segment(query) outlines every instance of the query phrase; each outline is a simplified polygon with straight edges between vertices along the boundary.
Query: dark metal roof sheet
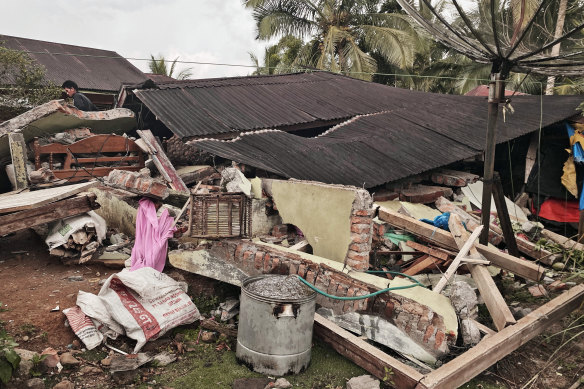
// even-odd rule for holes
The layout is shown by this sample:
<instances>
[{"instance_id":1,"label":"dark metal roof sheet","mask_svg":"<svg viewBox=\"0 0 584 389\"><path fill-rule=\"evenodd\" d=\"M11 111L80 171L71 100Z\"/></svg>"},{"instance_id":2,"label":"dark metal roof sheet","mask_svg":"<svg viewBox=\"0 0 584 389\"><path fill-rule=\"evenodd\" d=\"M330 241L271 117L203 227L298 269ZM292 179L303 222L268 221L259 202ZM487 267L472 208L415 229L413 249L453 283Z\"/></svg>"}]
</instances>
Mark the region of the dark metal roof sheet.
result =
<instances>
[{"instance_id":1,"label":"dark metal roof sheet","mask_svg":"<svg viewBox=\"0 0 584 389\"><path fill-rule=\"evenodd\" d=\"M269 128L279 128L300 125L320 124L324 122L336 121L364 114L369 114L391 109L432 102L436 97L448 99L446 95L433 95L425 93L405 90L359 80L326 72L316 72L269 76L257 76L216 79L176 81L156 84L161 89L143 89L134 91L145 105L174 133L182 138L197 137ZM182 109L176 110L179 105Z\"/></svg>"},{"instance_id":2,"label":"dark metal roof sheet","mask_svg":"<svg viewBox=\"0 0 584 389\"><path fill-rule=\"evenodd\" d=\"M114 51L104 50L37 40L15 37L0 34L0 44L11 49L27 51L34 60L45 67L47 79L60 86L64 81L69 79L75 81L82 90L117 92L122 84L134 84L143 83L147 78L141 71Z\"/></svg>"},{"instance_id":3,"label":"dark metal roof sheet","mask_svg":"<svg viewBox=\"0 0 584 389\"><path fill-rule=\"evenodd\" d=\"M273 172L285 177L339 184L362 186L369 188L446 165L481 153L485 145L487 100L480 97L444 96L422 99L419 94L411 94L417 101L411 101L411 97L403 98L404 105L385 112L353 118L314 138L305 138L277 130L265 130L246 133L233 140L225 141L206 139L190 142L201 149L226 158ZM581 102L581 96L516 96L512 103L515 113L499 117L497 143L504 142L573 116L576 108Z\"/></svg>"}]
</instances>

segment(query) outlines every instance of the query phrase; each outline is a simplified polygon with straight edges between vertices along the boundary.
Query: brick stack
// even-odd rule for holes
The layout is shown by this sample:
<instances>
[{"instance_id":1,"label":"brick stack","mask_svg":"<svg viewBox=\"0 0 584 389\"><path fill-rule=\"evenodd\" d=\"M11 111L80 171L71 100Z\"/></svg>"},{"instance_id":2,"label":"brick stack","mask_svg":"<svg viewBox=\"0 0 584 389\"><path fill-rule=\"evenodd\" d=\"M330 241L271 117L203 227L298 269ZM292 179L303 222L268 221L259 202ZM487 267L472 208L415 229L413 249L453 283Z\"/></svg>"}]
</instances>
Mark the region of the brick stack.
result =
<instances>
[{"instance_id":1,"label":"brick stack","mask_svg":"<svg viewBox=\"0 0 584 389\"><path fill-rule=\"evenodd\" d=\"M152 197L158 199L165 199L169 194L168 187L161 181L141 174L137 172L118 170L112 170L105 180L105 184L116 188L124 190L143 196Z\"/></svg>"},{"instance_id":2,"label":"brick stack","mask_svg":"<svg viewBox=\"0 0 584 389\"><path fill-rule=\"evenodd\" d=\"M346 264L355 270L363 271L369 269L369 256L371 249L373 221L374 211L372 199L368 192L362 189L356 191L356 198L353 204L351 215L351 240L345 261Z\"/></svg>"},{"instance_id":3,"label":"brick stack","mask_svg":"<svg viewBox=\"0 0 584 389\"><path fill-rule=\"evenodd\" d=\"M199 149L193 145L187 144L175 135L166 141L166 155L175 166L184 165L203 165L210 164L213 160L212 155Z\"/></svg>"},{"instance_id":4,"label":"brick stack","mask_svg":"<svg viewBox=\"0 0 584 389\"><path fill-rule=\"evenodd\" d=\"M375 288L327 265L313 262L297 254L283 251L266 245L257 245L251 242L238 240L214 242L210 250L215 255L234 264L248 275L252 276L264 274L297 274L327 293L336 296L360 296L375 292ZM446 334L443 319L426 306L404 297L396 294L384 293L373 298L357 300L334 300L318 294L315 302L320 306L332 309L335 314L340 314L350 312L365 312L379 315L388 320L404 331L414 340L436 356L441 356L448 352L448 345L456 343L456 334ZM229 257L225 259L225 253L229 253Z\"/></svg>"}]
</instances>

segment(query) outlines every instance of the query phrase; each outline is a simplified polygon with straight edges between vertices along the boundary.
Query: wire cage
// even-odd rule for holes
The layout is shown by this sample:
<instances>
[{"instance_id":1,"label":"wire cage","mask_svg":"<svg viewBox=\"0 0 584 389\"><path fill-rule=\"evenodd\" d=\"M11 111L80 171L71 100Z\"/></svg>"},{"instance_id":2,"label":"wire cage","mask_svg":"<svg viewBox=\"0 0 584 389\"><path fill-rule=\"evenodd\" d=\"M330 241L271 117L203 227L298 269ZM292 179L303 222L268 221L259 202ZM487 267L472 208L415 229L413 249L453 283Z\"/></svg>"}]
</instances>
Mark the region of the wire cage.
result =
<instances>
[{"instance_id":1,"label":"wire cage","mask_svg":"<svg viewBox=\"0 0 584 389\"><path fill-rule=\"evenodd\" d=\"M251 237L252 224L251 221L251 199L242 193L212 193L210 194L191 194L190 210L189 215L189 227L188 236L198 238L209 238L213 239L237 237Z\"/></svg>"}]
</instances>

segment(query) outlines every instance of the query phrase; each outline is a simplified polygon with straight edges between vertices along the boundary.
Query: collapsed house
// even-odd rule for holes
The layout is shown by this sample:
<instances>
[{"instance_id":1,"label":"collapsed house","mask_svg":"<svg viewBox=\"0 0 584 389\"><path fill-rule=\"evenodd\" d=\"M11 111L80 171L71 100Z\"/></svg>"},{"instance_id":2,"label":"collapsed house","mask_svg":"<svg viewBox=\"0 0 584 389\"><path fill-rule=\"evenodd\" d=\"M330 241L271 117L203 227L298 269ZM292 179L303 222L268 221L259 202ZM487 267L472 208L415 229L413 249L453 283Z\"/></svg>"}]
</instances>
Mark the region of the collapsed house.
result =
<instances>
[{"instance_id":1,"label":"collapsed house","mask_svg":"<svg viewBox=\"0 0 584 389\"><path fill-rule=\"evenodd\" d=\"M114 135L99 139L97 150L82 142L77 152L72 145L111 132L125 133L136 125L134 115L123 109L85 114L57 102L0 125L3 141L21 148L20 158L15 152L0 154L12 158L15 181L27 186L25 155L31 141L41 167L49 177L42 184L54 185L58 170L68 170L63 179L97 175L106 187L92 188L101 215L108 223L131 236L136 200L126 200L137 194L158 198L182 208L188 215L178 247L169 252L170 263L178 268L239 286L246 277L263 274L296 274L330 295L363 297L392 286L399 289L354 301L337 301L318 295L319 310L315 318L315 332L334 348L379 378L392 368L398 388L452 387L463 383L541 332L546 326L577 307L584 298L584 287L575 287L520 320L516 320L494 282L488 264L538 283L545 275L542 266L473 242L481 228L471 205L462 199L466 187L476 192L478 176L443 167L479 155L484 145L484 98L436 95L402 90L327 73L277 76L157 83L155 88L126 91L130 106L146 105L143 124L155 118L154 128L172 134L164 150L150 131L138 131L136 139L123 138L117 149L102 149ZM499 142L506 142L572 117L580 99L574 96L546 97L520 96L513 99L514 115L507 115L500 127ZM54 149L47 149L50 161L40 162L44 145L35 146L34 136L48 135L81 127L92 129L65 147L65 159L56 161ZM452 303L453 296L469 290L453 281L465 276L485 301L494 329L475 321L470 302ZM224 165L179 167L177 162L202 151L229 160ZM557 259L530 241L517 239L518 251L549 266ZM413 286L409 279L368 273L369 267L398 268L406 275L418 276L434 289ZM516 237L503 231L506 227L493 223L490 227L490 242L511 245ZM437 369L438 362L449 358L450 349L463 341L471 349ZM433 219L449 211L449 232L418 219ZM357 336L366 337L392 349L404 360L381 351ZM158 172L159 180L142 174L144 166ZM505 202L501 191L495 200L500 213ZM470 276L454 274L461 266ZM128 128L114 123L127 118ZM448 294L437 293L449 285ZM438 211L421 204L434 204ZM42 122L52 123L43 131ZM177 222L183 213L176 211Z\"/></svg>"}]
</instances>

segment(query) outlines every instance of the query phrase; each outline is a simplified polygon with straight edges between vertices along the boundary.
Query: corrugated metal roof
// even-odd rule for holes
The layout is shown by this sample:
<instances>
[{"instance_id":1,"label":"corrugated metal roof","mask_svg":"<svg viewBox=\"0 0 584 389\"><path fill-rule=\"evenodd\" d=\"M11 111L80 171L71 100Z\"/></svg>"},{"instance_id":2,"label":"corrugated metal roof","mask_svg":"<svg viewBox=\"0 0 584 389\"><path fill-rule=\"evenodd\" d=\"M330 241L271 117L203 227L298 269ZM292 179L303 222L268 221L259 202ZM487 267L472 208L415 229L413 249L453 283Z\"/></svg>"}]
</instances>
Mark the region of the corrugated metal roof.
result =
<instances>
[{"instance_id":1,"label":"corrugated metal roof","mask_svg":"<svg viewBox=\"0 0 584 389\"><path fill-rule=\"evenodd\" d=\"M189 143L209 152L242 163L276 173L285 177L339 184L362 186L369 188L446 165L481 153L485 145L487 110L486 99L479 97L454 96L422 94L392 89L399 97L397 107L389 111L355 118L337 126L315 138L305 138L277 130L267 130L251 132L229 141L205 139ZM499 118L497 137L498 143L510 140L559 121L574 115L575 109L581 102L581 96L516 96L513 100L514 113ZM540 107L542 120L540 124Z\"/></svg>"},{"instance_id":2,"label":"corrugated metal roof","mask_svg":"<svg viewBox=\"0 0 584 389\"><path fill-rule=\"evenodd\" d=\"M173 133L182 138L197 137L269 128L279 128L301 125L319 124L350 118L357 115L375 113L385 110L414 105L423 100L428 101L430 96L432 101L436 98L447 99L446 95L431 95L363 81L327 72L316 72L269 76L257 76L216 79L179 81L156 84L161 89L146 89L133 91L138 97Z\"/></svg>"},{"instance_id":3,"label":"corrugated metal roof","mask_svg":"<svg viewBox=\"0 0 584 389\"><path fill-rule=\"evenodd\" d=\"M33 52L28 54L37 62L46 68L46 75L49 80L60 86L64 81L69 79L75 81L81 90L88 90L114 92L118 92L122 84L132 84L143 83L147 78L141 71L124 58L110 58L121 56L115 52L111 51L56 43L16 37L0 35L0 44L11 49ZM68 55L58 55L49 53L59 53ZM36 54L38 52L48 54Z\"/></svg>"}]
</instances>

